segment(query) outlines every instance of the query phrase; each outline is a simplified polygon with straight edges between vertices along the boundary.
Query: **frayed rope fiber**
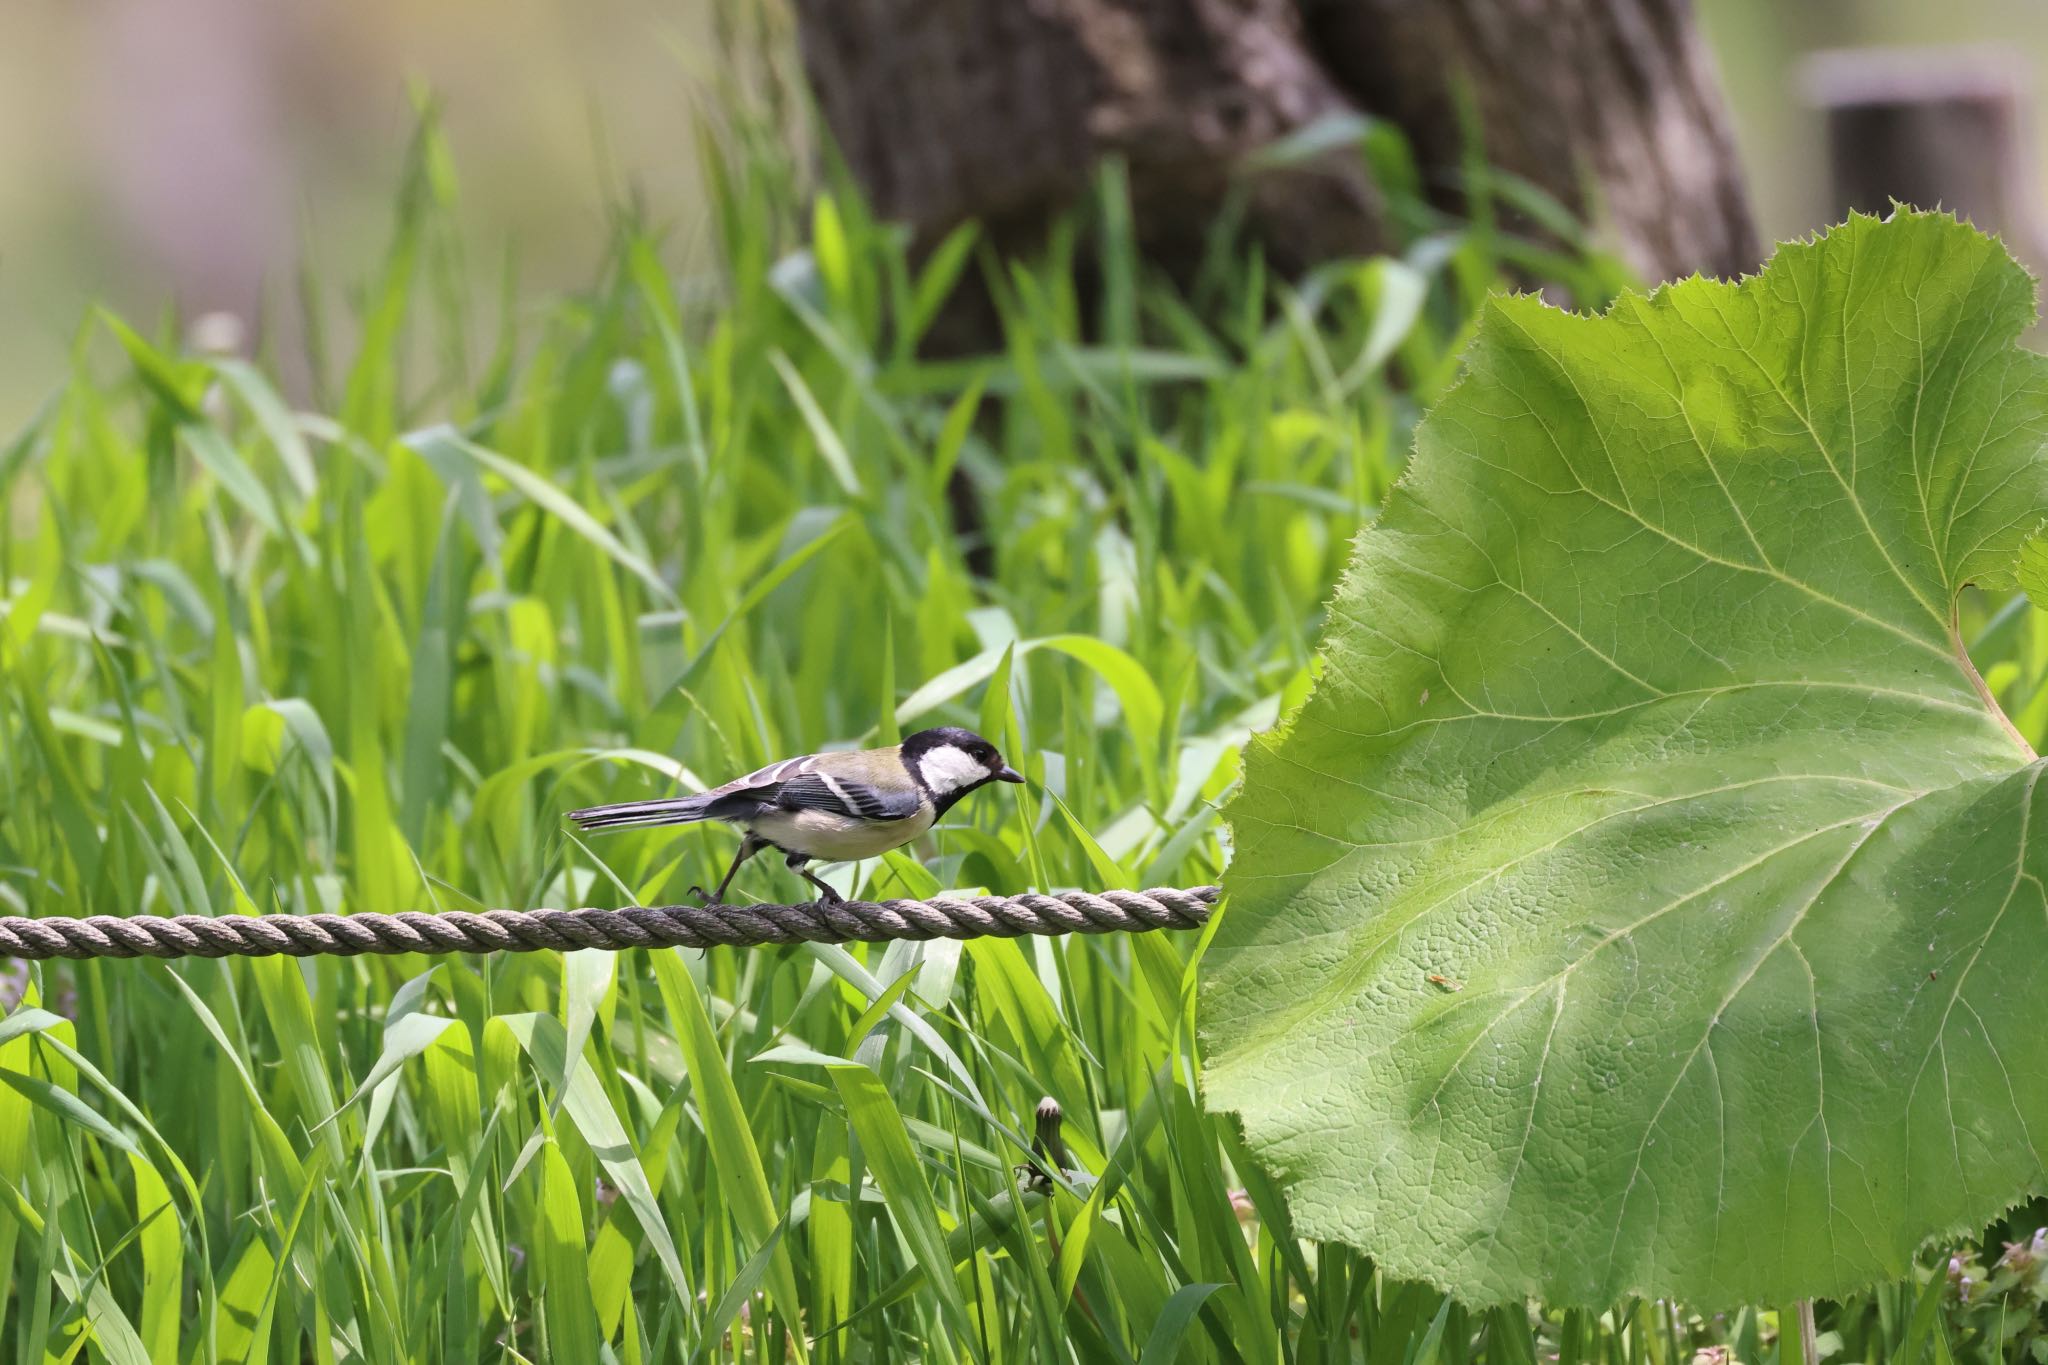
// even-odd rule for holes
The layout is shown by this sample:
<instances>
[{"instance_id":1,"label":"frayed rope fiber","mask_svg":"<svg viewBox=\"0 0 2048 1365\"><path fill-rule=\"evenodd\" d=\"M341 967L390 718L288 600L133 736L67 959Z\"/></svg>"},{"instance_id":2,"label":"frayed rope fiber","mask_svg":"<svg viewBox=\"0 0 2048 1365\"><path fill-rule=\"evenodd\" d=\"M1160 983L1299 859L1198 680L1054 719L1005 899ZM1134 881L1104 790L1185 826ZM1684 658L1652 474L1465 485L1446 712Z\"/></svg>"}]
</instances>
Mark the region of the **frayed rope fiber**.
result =
<instances>
[{"instance_id":1,"label":"frayed rope fiber","mask_svg":"<svg viewBox=\"0 0 2048 1365\"><path fill-rule=\"evenodd\" d=\"M760 945L1104 933L1200 928L1211 914L1221 888L1207 887L872 902L642 907L598 909L335 915L0 917L0 958L49 959L430 954Z\"/></svg>"}]
</instances>

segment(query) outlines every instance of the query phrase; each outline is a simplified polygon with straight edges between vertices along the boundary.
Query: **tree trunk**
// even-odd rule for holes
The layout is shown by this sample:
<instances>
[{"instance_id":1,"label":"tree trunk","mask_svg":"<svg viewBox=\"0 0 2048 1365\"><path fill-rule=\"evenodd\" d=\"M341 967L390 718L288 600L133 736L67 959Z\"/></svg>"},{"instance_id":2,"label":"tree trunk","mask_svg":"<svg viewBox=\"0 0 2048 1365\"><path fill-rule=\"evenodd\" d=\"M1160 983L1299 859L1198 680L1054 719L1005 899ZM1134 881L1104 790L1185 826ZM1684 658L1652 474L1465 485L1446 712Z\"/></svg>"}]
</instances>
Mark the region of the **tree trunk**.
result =
<instances>
[{"instance_id":1,"label":"tree trunk","mask_svg":"<svg viewBox=\"0 0 2048 1365\"><path fill-rule=\"evenodd\" d=\"M1599 221L1626 261L1651 280L1699 271L1727 276L1756 266L1760 254L1715 78L1686 0L795 0L806 68L830 131L882 215L908 223L923 244L974 218L1004 246L1024 245L1087 190L1096 162L1113 154L1128 166L1137 227L1148 253L1168 263L1191 257L1233 183L1247 191L1247 226L1282 269L1390 244L1381 198L1353 148L1254 171L1246 159L1276 140L1334 115L1365 114L1397 123L1413 145L1431 199L1455 208L1467 146L1459 105L1468 91L1488 163L1534 184L1572 211Z\"/></svg>"}]
</instances>

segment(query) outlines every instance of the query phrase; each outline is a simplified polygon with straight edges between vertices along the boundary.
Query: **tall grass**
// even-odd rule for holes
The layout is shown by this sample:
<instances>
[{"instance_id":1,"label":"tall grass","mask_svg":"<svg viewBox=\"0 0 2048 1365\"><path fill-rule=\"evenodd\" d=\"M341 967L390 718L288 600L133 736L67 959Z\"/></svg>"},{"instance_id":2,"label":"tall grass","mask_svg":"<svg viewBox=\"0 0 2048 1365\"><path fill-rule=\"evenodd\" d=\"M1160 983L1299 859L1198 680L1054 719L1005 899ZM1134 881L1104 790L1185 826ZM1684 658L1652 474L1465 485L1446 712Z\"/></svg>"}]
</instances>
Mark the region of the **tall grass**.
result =
<instances>
[{"instance_id":1,"label":"tall grass","mask_svg":"<svg viewBox=\"0 0 2048 1365\"><path fill-rule=\"evenodd\" d=\"M1215 808L1235 780L1239 745L1306 687L1323 597L1397 473L1417 411L1448 382L1478 299L1515 269L1540 268L1597 303L1612 271L1407 207L1414 238L1400 257L1336 265L1284 286L1238 250L1181 288L1139 268L1115 178L1032 267L994 263L965 230L921 266L847 194L820 194L798 222L787 181L742 160L720 181L718 277L676 279L658 237L627 220L589 291L481 332L447 214L454 183L430 120L414 146L390 249L345 329L313 312L311 397L289 404L263 364L200 355L104 316L81 331L76 378L1 455L0 900L9 914L212 914L663 903L722 871L731 836L701 829L580 843L562 825L567 807L687 789L785 754L957 721L996 735L1032 785L974 797L916 850L838 874L867 895L1212 882L1228 856ZM1710 1346L1756 1362L1780 1353L1773 1306L1705 1317L1667 1304L1472 1312L1345 1249L1300 1243L1279 1197L1195 1089L1190 988L1199 940L1157 934L1119 939L425 959L48 963L16 973L0 1051L0 1354L11 1360L893 1360L1682 1362ZM2018 1275L1975 1299L2021 1306L1993 1319L1933 1272L1821 1313L1843 1358L1985 1357L2035 1321ZM1001 351L971 362L922 362L919 339L958 281L985 278L1003 321ZM1035 1103L1056 1096L1077 1168L1050 1184L1021 1179ZM766 900L804 895L782 870L756 864L737 886Z\"/></svg>"}]
</instances>

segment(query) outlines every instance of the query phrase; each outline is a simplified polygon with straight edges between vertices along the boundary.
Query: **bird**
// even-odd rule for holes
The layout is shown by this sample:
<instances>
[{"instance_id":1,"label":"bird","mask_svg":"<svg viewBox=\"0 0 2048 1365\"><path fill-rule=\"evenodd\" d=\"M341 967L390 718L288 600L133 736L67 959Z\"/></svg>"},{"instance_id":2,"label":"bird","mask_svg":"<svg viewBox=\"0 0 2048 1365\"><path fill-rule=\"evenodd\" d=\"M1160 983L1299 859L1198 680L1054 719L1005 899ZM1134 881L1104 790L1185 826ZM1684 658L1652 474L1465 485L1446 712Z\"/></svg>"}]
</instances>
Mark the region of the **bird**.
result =
<instances>
[{"instance_id":1,"label":"bird","mask_svg":"<svg viewBox=\"0 0 2048 1365\"><path fill-rule=\"evenodd\" d=\"M812 861L831 863L872 858L917 839L964 796L991 782L1022 783L1025 778L1006 763L994 744L968 729L948 726L918 731L894 746L860 751L830 751L785 759L694 796L603 805L569 812L568 818L585 832L721 821L744 831L738 852L715 891L690 890L708 903L721 903L736 874L747 861L766 848L782 852L787 866L817 889L828 904L844 898L807 868Z\"/></svg>"}]
</instances>

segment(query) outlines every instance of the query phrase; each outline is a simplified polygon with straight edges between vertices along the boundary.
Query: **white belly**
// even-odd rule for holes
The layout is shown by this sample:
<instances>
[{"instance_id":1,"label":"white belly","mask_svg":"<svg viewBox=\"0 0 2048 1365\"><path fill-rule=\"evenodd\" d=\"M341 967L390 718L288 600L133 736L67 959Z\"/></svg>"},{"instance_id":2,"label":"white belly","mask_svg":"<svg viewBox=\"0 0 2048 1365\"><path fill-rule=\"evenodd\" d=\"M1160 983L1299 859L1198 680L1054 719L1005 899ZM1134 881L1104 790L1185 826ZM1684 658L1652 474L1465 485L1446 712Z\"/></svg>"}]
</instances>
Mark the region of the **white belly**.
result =
<instances>
[{"instance_id":1,"label":"white belly","mask_svg":"<svg viewBox=\"0 0 2048 1365\"><path fill-rule=\"evenodd\" d=\"M891 822L862 821L836 813L814 810L774 811L748 822L753 832L782 849L823 862L842 862L873 858L913 840L931 827L936 816L928 802L913 817Z\"/></svg>"}]
</instances>

